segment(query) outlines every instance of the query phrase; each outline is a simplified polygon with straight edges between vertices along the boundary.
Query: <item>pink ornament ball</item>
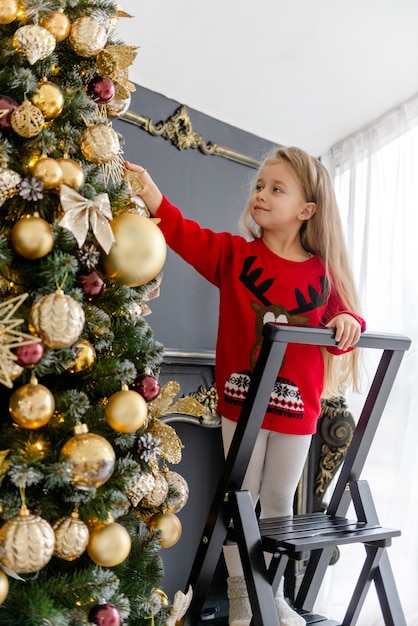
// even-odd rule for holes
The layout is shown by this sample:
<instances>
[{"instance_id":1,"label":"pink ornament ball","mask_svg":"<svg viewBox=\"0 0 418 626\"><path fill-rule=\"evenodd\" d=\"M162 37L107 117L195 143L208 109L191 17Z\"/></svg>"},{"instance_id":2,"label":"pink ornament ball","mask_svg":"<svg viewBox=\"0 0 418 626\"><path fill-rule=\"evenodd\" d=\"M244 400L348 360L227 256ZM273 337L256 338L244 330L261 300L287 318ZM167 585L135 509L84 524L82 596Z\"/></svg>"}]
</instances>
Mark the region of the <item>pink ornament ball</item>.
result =
<instances>
[{"instance_id":1,"label":"pink ornament ball","mask_svg":"<svg viewBox=\"0 0 418 626\"><path fill-rule=\"evenodd\" d=\"M26 367L30 367L36 365L41 359L44 353L44 348L42 343L38 342L33 344L18 346L14 351L17 357L17 362L19 366Z\"/></svg>"},{"instance_id":2,"label":"pink ornament ball","mask_svg":"<svg viewBox=\"0 0 418 626\"><path fill-rule=\"evenodd\" d=\"M97 76L90 81L87 88L87 92L90 98L98 104L106 104L114 98L115 94L115 86L111 78L107 76Z\"/></svg>"},{"instance_id":3,"label":"pink ornament ball","mask_svg":"<svg viewBox=\"0 0 418 626\"><path fill-rule=\"evenodd\" d=\"M158 380L155 376L148 374L143 374L138 376L132 385L133 390L140 394L147 401L145 402L150 402L156 398L159 394L161 389L160 384Z\"/></svg>"},{"instance_id":4,"label":"pink ornament ball","mask_svg":"<svg viewBox=\"0 0 418 626\"><path fill-rule=\"evenodd\" d=\"M91 609L88 616L88 620L98 626L120 626L120 615L117 609L112 603L106 603L101 605L97 605Z\"/></svg>"},{"instance_id":5,"label":"pink ornament ball","mask_svg":"<svg viewBox=\"0 0 418 626\"><path fill-rule=\"evenodd\" d=\"M13 112L18 105L16 101L11 98L7 96L0 95L0 132L6 131L10 131L12 129L11 124L11 116Z\"/></svg>"},{"instance_id":6,"label":"pink ornament ball","mask_svg":"<svg viewBox=\"0 0 418 626\"><path fill-rule=\"evenodd\" d=\"M94 271L89 274L80 276L80 280L82 287L84 293L91 298L96 297L102 293L105 284L98 272Z\"/></svg>"}]
</instances>

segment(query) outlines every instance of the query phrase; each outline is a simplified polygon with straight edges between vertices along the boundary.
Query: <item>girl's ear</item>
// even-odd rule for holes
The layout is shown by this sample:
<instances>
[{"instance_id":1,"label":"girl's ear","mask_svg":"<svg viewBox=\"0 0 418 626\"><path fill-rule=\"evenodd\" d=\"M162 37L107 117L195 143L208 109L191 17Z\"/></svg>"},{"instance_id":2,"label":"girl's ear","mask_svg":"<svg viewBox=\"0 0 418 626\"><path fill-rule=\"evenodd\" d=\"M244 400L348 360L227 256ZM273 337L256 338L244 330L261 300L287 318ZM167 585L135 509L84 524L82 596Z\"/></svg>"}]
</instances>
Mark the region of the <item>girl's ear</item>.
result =
<instances>
[{"instance_id":1,"label":"girl's ear","mask_svg":"<svg viewBox=\"0 0 418 626\"><path fill-rule=\"evenodd\" d=\"M308 202L304 207L299 214L302 220L306 221L308 220L315 214L317 207L316 203L312 202Z\"/></svg>"}]
</instances>

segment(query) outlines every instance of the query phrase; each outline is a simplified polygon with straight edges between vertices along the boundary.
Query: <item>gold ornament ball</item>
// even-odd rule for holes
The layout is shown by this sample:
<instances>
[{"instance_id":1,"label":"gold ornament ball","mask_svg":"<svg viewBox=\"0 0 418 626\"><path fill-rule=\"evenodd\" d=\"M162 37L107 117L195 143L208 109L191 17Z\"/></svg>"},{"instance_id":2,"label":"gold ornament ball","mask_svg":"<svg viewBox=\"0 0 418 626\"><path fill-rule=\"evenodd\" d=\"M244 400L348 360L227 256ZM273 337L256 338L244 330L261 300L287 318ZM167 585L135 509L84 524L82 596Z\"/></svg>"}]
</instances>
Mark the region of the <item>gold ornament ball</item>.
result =
<instances>
[{"instance_id":1,"label":"gold ornament ball","mask_svg":"<svg viewBox=\"0 0 418 626\"><path fill-rule=\"evenodd\" d=\"M91 162L104 164L113 160L121 152L119 139L115 130L111 127L105 124L91 124L86 129L83 134L80 146L82 152L86 159Z\"/></svg>"},{"instance_id":2,"label":"gold ornament ball","mask_svg":"<svg viewBox=\"0 0 418 626\"><path fill-rule=\"evenodd\" d=\"M71 561L79 557L83 554L87 547L89 539L89 531L87 526L83 521L79 519L77 513L73 513L70 517L66 517L59 520L52 526L55 534L55 542L54 555L64 560Z\"/></svg>"},{"instance_id":3,"label":"gold ornament ball","mask_svg":"<svg viewBox=\"0 0 418 626\"><path fill-rule=\"evenodd\" d=\"M154 485L152 489L141 501L141 507L148 508L152 508L159 507L165 500L167 496L169 487L168 483L165 477L165 472L158 472L153 474L155 479Z\"/></svg>"},{"instance_id":4,"label":"gold ornament ball","mask_svg":"<svg viewBox=\"0 0 418 626\"><path fill-rule=\"evenodd\" d=\"M167 595L162 589L158 588L154 588L151 594L151 598L155 597L158 602L163 606L168 607L169 605L169 600Z\"/></svg>"},{"instance_id":5,"label":"gold ornament ball","mask_svg":"<svg viewBox=\"0 0 418 626\"><path fill-rule=\"evenodd\" d=\"M157 530L161 532L160 544L162 548L169 548L176 544L180 539L182 532L182 526L179 518L173 513L168 512L164 513L159 513L151 517L147 525L151 529Z\"/></svg>"},{"instance_id":6,"label":"gold ornament ball","mask_svg":"<svg viewBox=\"0 0 418 626\"><path fill-rule=\"evenodd\" d=\"M105 409L105 417L107 422L115 431L125 433L131 433L136 431L146 425L148 413L148 406L144 398L137 392L126 388L113 394L109 399Z\"/></svg>"},{"instance_id":7,"label":"gold ornament ball","mask_svg":"<svg viewBox=\"0 0 418 626\"><path fill-rule=\"evenodd\" d=\"M70 32L71 27L71 23L68 17L62 12L58 11L54 11L43 16L40 20L40 25L48 30L54 37L57 42L60 42L67 38Z\"/></svg>"},{"instance_id":8,"label":"gold ornament ball","mask_svg":"<svg viewBox=\"0 0 418 626\"><path fill-rule=\"evenodd\" d=\"M72 362L68 368L68 372L72 374L78 373L83 371L88 370L93 366L96 358L96 353L94 348L92 344L86 340L82 339L75 343L74 349L76 350L76 359Z\"/></svg>"},{"instance_id":9,"label":"gold ornament ball","mask_svg":"<svg viewBox=\"0 0 418 626\"><path fill-rule=\"evenodd\" d=\"M13 110L11 117L11 126L16 133L25 138L31 138L37 135L42 131L45 120L44 116L40 109L34 105L28 100L24 100L24 102Z\"/></svg>"},{"instance_id":10,"label":"gold ornament ball","mask_svg":"<svg viewBox=\"0 0 418 626\"><path fill-rule=\"evenodd\" d=\"M62 111L64 104L64 97L62 92L58 86L48 80L40 83L38 88L31 98L32 103L40 109L47 121L57 117Z\"/></svg>"},{"instance_id":11,"label":"gold ornament ball","mask_svg":"<svg viewBox=\"0 0 418 626\"><path fill-rule=\"evenodd\" d=\"M169 487L172 486L179 494L173 504L170 505L170 510L174 513L178 513L186 504L188 500L189 494L189 487L187 481L181 475L176 472L170 470L165 473L165 477L168 483Z\"/></svg>"},{"instance_id":12,"label":"gold ornament ball","mask_svg":"<svg viewBox=\"0 0 418 626\"><path fill-rule=\"evenodd\" d=\"M86 16L76 19L73 23L70 30L69 41L71 48L79 55L83 57L90 57L95 56L105 47L107 40L107 33L105 27L100 24L95 18Z\"/></svg>"},{"instance_id":13,"label":"gold ornament ball","mask_svg":"<svg viewBox=\"0 0 418 626\"><path fill-rule=\"evenodd\" d=\"M17 0L1 0L0 5L0 24L8 24L12 22L17 16L19 8L19 4Z\"/></svg>"},{"instance_id":14,"label":"gold ornament ball","mask_svg":"<svg viewBox=\"0 0 418 626\"><path fill-rule=\"evenodd\" d=\"M36 24L29 24L20 27L15 32L13 39L13 45L17 51L24 54L27 58L31 66L38 61L44 59L54 51L56 45L56 41L52 34L46 29Z\"/></svg>"},{"instance_id":15,"label":"gold ornament ball","mask_svg":"<svg viewBox=\"0 0 418 626\"><path fill-rule=\"evenodd\" d=\"M64 184L75 189L80 188L84 184L85 180L85 175L82 167L77 162L70 158L64 157L57 160L62 172L62 184Z\"/></svg>"},{"instance_id":16,"label":"gold ornament ball","mask_svg":"<svg viewBox=\"0 0 418 626\"><path fill-rule=\"evenodd\" d=\"M14 422L27 429L37 429L48 423L54 413L55 407L55 400L53 395L48 388L33 381L16 389L11 396L9 402L9 411Z\"/></svg>"},{"instance_id":17,"label":"gold ornament ball","mask_svg":"<svg viewBox=\"0 0 418 626\"><path fill-rule=\"evenodd\" d=\"M57 189L63 181L63 173L58 160L48 157L41 157L32 168L32 174L37 178L43 182L45 189Z\"/></svg>"},{"instance_id":18,"label":"gold ornament ball","mask_svg":"<svg viewBox=\"0 0 418 626\"><path fill-rule=\"evenodd\" d=\"M89 556L96 564L105 567L113 567L123 562L129 555L131 548L131 539L129 534L125 527L116 522L112 522L98 527L91 532L87 550Z\"/></svg>"},{"instance_id":19,"label":"gold ornament ball","mask_svg":"<svg viewBox=\"0 0 418 626\"><path fill-rule=\"evenodd\" d=\"M42 218L36 215L32 216L28 215L16 222L11 233L11 239L14 250L22 257L32 260L41 258L47 255L51 250L54 244L52 228L48 222Z\"/></svg>"},{"instance_id":20,"label":"gold ornament ball","mask_svg":"<svg viewBox=\"0 0 418 626\"><path fill-rule=\"evenodd\" d=\"M108 103L106 105L107 114L112 117L118 117L122 115L129 109L131 102L131 94L127 98L121 99L114 98Z\"/></svg>"},{"instance_id":21,"label":"gold ornament ball","mask_svg":"<svg viewBox=\"0 0 418 626\"><path fill-rule=\"evenodd\" d=\"M133 213L125 213L113 219L110 223L115 239L109 254L103 254L102 261L107 277L113 282L131 287L143 285L155 278L163 268L166 259L167 247L163 234L155 223L149 218Z\"/></svg>"},{"instance_id":22,"label":"gold ornament ball","mask_svg":"<svg viewBox=\"0 0 418 626\"><path fill-rule=\"evenodd\" d=\"M49 347L56 349L70 346L74 344L79 338L84 326L85 318L84 310L80 304L70 296L65 294L60 289L54 293L41 297L32 307L31 313L33 326L37 334L42 337L43 342Z\"/></svg>"},{"instance_id":23,"label":"gold ornament ball","mask_svg":"<svg viewBox=\"0 0 418 626\"><path fill-rule=\"evenodd\" d=\"M22 507L19 515L7 521L0 529L1 562L7 567L19 574L35 573L44 567L50 560L54 551L55 538L53 530L47 521L38 516L29 513L26 507Z\"/></svg>"},{"instance_id":24,"label":"gold ornament ball","mask_svg":"<svg viewBox=\"0 0 418 626\"><path fill-rule=\"evenodd\" d=\"M4 571L0 568L0 605L4 602L7 597L9 590L9 585L8 578Z\"/></svg>"},{"instance_id":25,"label":"gold ornament ball","mask_svg":"<svg viewBox=\"0 0 418 626\"><path fill-rule=\"evenodd\" d=\"M66 461L72 464L72 481L77 488L89 490L92 487L99 487L105 483L111 476L114 470L116 455L110 443L103 436L88 432L86 425L82 424L75 428L75 435L63 445L60 457L62 461Z\"/></svg>"},{"instance_id":26,"label":"gold ornament ball","mask_svg":"<svg viewBox=\"0 0 418 626\"><path fill-rule=\"evenodd\" d=\"M20 175L16 172L6 167L2 167L4 168L0 168L0 206L2 206L6 200L18 194L18 186L22 179Z\"/></svg>"}]
</instances>

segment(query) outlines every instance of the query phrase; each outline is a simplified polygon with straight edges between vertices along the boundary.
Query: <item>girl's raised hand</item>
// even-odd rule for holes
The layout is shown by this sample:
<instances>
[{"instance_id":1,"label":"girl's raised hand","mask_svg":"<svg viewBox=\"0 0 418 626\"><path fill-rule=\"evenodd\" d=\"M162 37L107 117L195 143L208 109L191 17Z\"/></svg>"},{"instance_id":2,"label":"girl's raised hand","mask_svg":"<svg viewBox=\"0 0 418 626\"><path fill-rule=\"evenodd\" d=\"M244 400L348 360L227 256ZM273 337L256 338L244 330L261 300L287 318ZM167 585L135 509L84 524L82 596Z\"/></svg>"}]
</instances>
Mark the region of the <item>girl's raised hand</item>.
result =
<instances>
[{"instance_id":1,"label":"girl's raised hand","mask_svg":"<svg viewBox=\"0 0 418 626\"><path fill-rule=\"evenodd\" d=\"M130 163L126 160L125 165L126 169L136 173L140 182L144 187L136 193L143 199L148 209L153 217L156 213L161 204L163 197L161 192L150 176L145 168L139 165Z\"/></svg>"}]
</instances>

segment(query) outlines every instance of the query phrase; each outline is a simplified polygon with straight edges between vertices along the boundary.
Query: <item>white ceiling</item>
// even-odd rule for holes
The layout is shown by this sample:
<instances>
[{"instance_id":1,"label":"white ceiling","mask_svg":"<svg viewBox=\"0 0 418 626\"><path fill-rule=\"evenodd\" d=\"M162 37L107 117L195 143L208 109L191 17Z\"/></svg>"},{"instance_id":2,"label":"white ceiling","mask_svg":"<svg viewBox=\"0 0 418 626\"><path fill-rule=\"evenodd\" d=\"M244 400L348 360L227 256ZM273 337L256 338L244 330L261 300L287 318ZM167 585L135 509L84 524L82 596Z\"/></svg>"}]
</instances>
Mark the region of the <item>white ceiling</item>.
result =
<instances>
[{"instance_id":1,"label":"white ceiling","mask_svg":"<svg viewBox=\"0 0 418 626\"><path fill-rule=\"evenodd\" d=\"M418 0L245 0L120 0L120 7L134 17L120 19L117 28L118 36L128 45L139 46L138 55L128 74L133 82L210 116L271 141L287 145L297 145L318 156L325 153L332 145L418 93Z\"/></svg>"}]
</instances>

